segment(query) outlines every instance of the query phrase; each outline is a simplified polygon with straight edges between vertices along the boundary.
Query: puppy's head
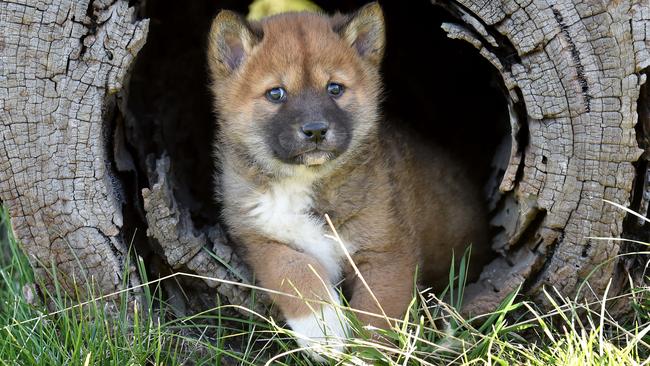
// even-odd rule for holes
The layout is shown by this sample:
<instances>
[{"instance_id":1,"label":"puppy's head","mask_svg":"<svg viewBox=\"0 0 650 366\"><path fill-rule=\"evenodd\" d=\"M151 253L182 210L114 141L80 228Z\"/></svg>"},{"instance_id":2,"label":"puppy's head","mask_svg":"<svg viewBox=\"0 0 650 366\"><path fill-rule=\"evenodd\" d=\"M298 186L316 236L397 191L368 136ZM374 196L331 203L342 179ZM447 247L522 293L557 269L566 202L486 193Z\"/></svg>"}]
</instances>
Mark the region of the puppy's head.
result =
<instances>
[{"instance_id":1,"label":"puppy's head","mask_svg":"<svg viewBox=\"0 0 650 366\"><path fill-rule=\"evenodd\" d=\"M270 171L290 171L297 166L307 166L316 170L343 160L372 134L376 133L381 86L379 68L385 43L383 14L378 4L372 3L349 15L328 16L310 13L287 13L267 18L259 22L249 23L233 12L223 11L216 16L210 32L208 56L212 82L212 87L220 117L220 143L238 149Z\"/></svg>"}]
</instances>

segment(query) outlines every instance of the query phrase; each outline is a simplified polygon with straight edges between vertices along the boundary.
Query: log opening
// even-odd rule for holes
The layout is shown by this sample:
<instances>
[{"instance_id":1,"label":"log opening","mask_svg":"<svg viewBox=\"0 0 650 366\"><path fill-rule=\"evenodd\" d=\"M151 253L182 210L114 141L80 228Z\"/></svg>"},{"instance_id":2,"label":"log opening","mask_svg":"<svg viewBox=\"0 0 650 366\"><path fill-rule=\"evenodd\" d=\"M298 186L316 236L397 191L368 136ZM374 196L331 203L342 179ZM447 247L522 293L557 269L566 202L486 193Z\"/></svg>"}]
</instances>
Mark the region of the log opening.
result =
<instances>
[{"instance_id":1,"label":"log opening","mask_svg":"<svg viewBox=\"0 0 650 366\"><path fill-rule=\"evenodd\" d=\"M650 62L650 4L646 1L561 0L550 2L436 0L434 5L424 0L402 5L382 0L388 16L389 48L386 61L387 115L399 123L409 123L470 157L479 178L491 172L494 177L486 179L495 227L493 247L499 254L484 268L481 279L468 288L465 299L479 305L473 311L491 311L508 293L521 287L531 299L544 303L544 287L553 286L568 297L586 289L599 298L613 279L610 296L620 290L627 273L619 256L623 245L617 240L595 240L590 237L615 237L647 232L623 223L625 211L604 202L610 200L646 213L649 198L647 159L639 161L647 134L648 88L644 86ZM246 12L247 3L233 0L178 2L158 0L105 1L101 0L55 0L34 5L0 1L0 25L9 31L0 35L0 172L0 198L10 209L13 227L39 277L48 287L53 285L47 274L50 262L62 277L93 279L92 287L107 294L139 282L124 283L123 273L136 271L128 262L131 237L139 254L148 259L151 273L185 270L224 279L251 280L218 226L218 208L212 201L210 147L214 130L204 67L205 31L218 6ZM173 298L196 288L177 309L213 302L215 290L233 304L251 297L234 286L196 280L182 290L166 285ZM321 1L327 11L356 9L364 0ZM505 90L504 99L490 99L499 88ZM60 282L74 296L73 280ZM496 169L487 162L493 157L499 157ZM447 41L439 26L453 39Z\"/></svg>"},{"instance_id":2,"label":"log opening","mask_svg":"<svg viewBox=\"0 0 650 366\"><path fill-rule=\"evenodd\" d=\"M144 201L136 211L140 218L130 229L140 226L137 247L152 265L155 276L177 270L198 270L186 266L194 254L203 254L199 274L215 276L220 265L206 266L204 261L215 260L198 251L201 246L211 246L210 233L219 230L218 208L213 199L213 164L211 152L216 123L212 110L205 63L205 41L211 20L221 7L246 13L248 3L236 1L194 1L187 3L158 0L140 4L139 16L150 19L148 39L138 57L132 70L127 99L122 103L123 131L125 144L117 149L131 155L135 164L129 165L132 197L145 188ZM509 101L508 91L498 70L470 44L450 38L442 25L467 21L449 8L432 5L430 1L420 0L405 6L389 1L381 2L386 15L388 41L383 70L386 92L384 111L390 123L406 124L429 137L432 143L444 146L472 168L473 176L484 184L495 217L499 211L513 209L504 206L498 188L508 164L511 148L511 114L522 113L521 106ZM316 2L327 12L352 12L367 1L342 1ZM154 218L154 212L165 208L161 201L172 206L173 234L162 227L170 225L162 217ZM495 240L505 240L503 224L497 220L493 232ZM516 126L518 133L515 138L521 145L527 137L525 130ZM227 242L221 234L219 247L227 252ZM205 285L197 290L208 303ZM181 250L175 240L193 249ZM497 243L494 248L503 248L505 243ZM170 287L167 292L180 293ZM247 272L242 264L238 270ZM247 300L244 294L238 301ZM230 295L238 291L230 288Z\"/></svg>"}]
</instances>

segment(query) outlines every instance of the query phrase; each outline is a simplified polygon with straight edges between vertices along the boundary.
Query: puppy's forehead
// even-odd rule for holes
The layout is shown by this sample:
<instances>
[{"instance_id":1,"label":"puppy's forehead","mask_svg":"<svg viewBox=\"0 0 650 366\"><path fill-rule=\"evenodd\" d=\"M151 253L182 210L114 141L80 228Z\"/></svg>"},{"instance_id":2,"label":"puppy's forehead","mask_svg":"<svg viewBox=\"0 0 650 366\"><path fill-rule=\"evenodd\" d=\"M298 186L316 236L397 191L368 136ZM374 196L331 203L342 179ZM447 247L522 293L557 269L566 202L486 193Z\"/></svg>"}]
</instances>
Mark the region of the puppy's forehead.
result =
<instances>
[{"instance_id":1,"label":"puppy's forehead","mask_svg":"<svg viewBox=\"0 0 650 366\"><path fill-rule=\"evenodd\" d=\"M329 17L317 14L309 13L286 13L264 19L262 22L262 27L264 32L263 45L271 46L275 48L280 47L294 48L299 47L309 49L318 44L336 39L336 35L332 29Z\"/></svg>"},{"instance_id":2,"label":"puppy's forehead","mask_svg":"<svg viewBox=\"0 0 650 366\"><path fill-rule=\"evenodd\" d=\"M300 84L317 83L322 81L313 79L325 78L333 73L342 71L354 65L354 53L333 29L330 17L311 13L289 13L275 16L263 20L261 24L264 34L262 41L258 46L259 48L251 62L255 71L262 73L277 73L294 80L285 80L291 84ZM298 74L291 78L291 73Z\"/></svg>"}]
</instances>

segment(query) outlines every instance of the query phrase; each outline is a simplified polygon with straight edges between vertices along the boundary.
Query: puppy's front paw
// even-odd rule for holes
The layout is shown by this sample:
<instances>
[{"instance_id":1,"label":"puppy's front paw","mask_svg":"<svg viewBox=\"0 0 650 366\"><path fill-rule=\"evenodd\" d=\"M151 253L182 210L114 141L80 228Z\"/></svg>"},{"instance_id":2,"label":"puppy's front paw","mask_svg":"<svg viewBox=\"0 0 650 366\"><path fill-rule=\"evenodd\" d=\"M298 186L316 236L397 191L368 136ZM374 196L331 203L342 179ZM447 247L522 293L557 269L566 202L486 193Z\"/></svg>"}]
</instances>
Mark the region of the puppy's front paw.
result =
<instances>
[{"instance_id":1,"label":"puppy's front paw","mask_svg":"<svg viewBox=\"0 0 650 366\"><path fill-rule=\"evenodd\" d=\"M296 340L300 347L303 347L313 360L320 362L326 361L321 355L326 354L339 354L344 350L349 330L347 320L344 314L331 305L323 305L320 310L304 317L287 319L287 322L292 329L296 336Z\"/></svg>"}]
</instances>

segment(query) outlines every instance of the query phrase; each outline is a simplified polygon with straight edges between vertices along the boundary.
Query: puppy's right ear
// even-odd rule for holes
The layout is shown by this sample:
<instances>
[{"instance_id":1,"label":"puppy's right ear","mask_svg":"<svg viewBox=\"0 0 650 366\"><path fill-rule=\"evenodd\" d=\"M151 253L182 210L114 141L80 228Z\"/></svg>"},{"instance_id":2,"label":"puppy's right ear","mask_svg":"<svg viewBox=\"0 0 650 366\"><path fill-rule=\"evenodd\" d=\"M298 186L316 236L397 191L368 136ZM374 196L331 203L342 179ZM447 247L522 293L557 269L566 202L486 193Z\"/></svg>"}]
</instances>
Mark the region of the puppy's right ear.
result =
<instances>
[{"instance_id":1,"label":"puppy's right ear","mask_svg":"<svg viewBox=\"0 0 650 366\"><path fill-rule=\"evenodd\" d=\"M250 54L254 46L261 41L262 35L262 30L254 30L251 26L243 17L236 13L228 10L222 10L213 21L209 35L208 56L208 63L214 79L224 78L230 75L242 65Z\"/></svg>"},{"instance_id":2,"label":"puppy's right ear","mask_svg":"<svg viewBox=\"0 0 650 366\"><path fill-rule=\"evenodd\" d=\"M346 17L336 16L332 18L333 27L347 43L355 49L362 58L376 65L379 65L383 56L385 43L385 25L383 13L380 5L376 1L365 5L355 13Z\"/></svg>"}]
</instances>

